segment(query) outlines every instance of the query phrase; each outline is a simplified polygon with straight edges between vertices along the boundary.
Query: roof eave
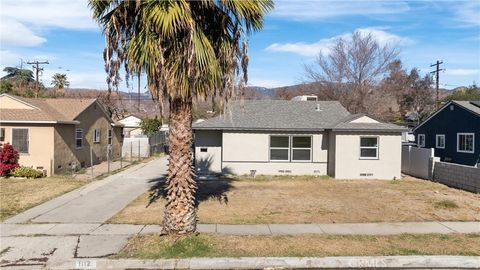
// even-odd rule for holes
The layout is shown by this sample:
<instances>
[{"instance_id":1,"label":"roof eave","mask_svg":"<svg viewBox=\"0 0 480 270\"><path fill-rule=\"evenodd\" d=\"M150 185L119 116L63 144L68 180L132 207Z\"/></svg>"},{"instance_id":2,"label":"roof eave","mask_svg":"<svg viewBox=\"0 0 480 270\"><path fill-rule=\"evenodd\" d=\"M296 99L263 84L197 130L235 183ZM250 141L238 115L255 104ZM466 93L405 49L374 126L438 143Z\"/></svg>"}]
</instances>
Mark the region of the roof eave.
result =
<instances>
[{"instance_id":1,"label":"roof eave","mask_svg":"<svg viewBox=\"0 0 480 270\"><path fill-rule=\"evenodd\" d=\"M362 132L405 132L409 130L407 129L381 129L379 128L373 129L349 128L335 128L331 130L334 131L343 131Z\"/></svg>"},{"instance_id":2,"label":"roof eave","mask_svg":"<svg viewBox=\"0 0 480 270\"><path fill-rule=\"evenodd\" d=\"M229 130L258 131L308 131L310 132L325 131L325 128L317 128L313 129L303 128L264 128L244 127L192 127L193 130Z\"/></svg>"},{"instance_id":3,"label":"roof eave","mask_svg":"<svg viewBox=\"0 0 480 270\"><path fill-rule=\"evenodd\" d=\"M78 121L47 121L49 120L43 121L24 120L0 120L0 123L11 123L16 124L14 123L25 124L74 124L76 125L81 123Z\"/></svg>"}]
</instances>

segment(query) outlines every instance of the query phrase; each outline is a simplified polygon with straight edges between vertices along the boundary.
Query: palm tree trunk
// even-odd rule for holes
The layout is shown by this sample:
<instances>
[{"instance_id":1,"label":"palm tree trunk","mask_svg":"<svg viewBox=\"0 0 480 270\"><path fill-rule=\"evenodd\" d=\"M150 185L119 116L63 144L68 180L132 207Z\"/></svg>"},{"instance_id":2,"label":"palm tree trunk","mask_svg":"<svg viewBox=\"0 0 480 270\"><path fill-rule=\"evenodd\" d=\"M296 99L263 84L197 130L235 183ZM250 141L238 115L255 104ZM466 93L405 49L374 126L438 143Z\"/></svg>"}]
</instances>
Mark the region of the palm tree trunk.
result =
<instances>
[{"instance_id":1,"label":"palm tree trunk","mask_svg":"<svg viewBox=\"0 0 480 270\"><path fill-rule=\"evenodd\" d=\"M192 133L192 100L172 99L170 102L169 145L170 143L168 173L166 183L166 201L163 225L163 233L170 234L184 234L196 231L196 221L195 194L197 188L193 168Z\"/></svg>"}]
</instances>

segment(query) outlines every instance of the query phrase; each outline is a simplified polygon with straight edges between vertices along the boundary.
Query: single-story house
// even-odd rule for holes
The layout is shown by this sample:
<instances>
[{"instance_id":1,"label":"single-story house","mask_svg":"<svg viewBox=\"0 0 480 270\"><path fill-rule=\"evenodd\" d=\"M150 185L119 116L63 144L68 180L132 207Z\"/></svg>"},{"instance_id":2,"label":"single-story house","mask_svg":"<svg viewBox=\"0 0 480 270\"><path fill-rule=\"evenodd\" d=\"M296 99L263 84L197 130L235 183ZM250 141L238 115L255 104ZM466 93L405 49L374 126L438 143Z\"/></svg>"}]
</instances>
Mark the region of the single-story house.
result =
<instances>
[{"instance_id":1,"label":"single-story house","mask_svg":"<svg viewBox=\"0 0 480 270\"><path fill-rule=\"evenodd\" d=\"M122 139L122 125L113 121L104 108L96 99L64 99L60 98L44 99L32 99L4 94L0 94L0 143L9 142L20 154L19 165L30 166L36 169L43 170L49 175L76 168L90 166L101 162L107 159L107 152L110 148L112 158L119 158ZM90 158L92 150L93 163Z\"/></svg>"},{"instance_id":2,"label":"single-story house","mask_svg":"<svg viewBox=\"0 0 480 270\"><path fill-rule=\"evenodd\" d=\"M299 175L327 175L340 179L399 179L401 175L401 141L402 133L405 129L396 125L380 122L364 114L350 114L338 101L309 101L259 100L255 101L231 102L222 115L194 124L196 169L198 173L251 174L276 175L284 174Z\"/></svg>"},{"instance_id":3,"label":"single-story house","mask_svg":"<svg viewBox=\"0 0 480 270\"><path fill-rule=\"evenodd\" d=\"M456 163L466 165L474 166L480 163L480 101L460 101L452 100L445 104L414 129L417 145L426 148L435 148L435 156L440 158L441 161Z\"/></svg>"},{"instance_id":4,"label":"single-story house","mask_svg":"<svg viewBox=\"0 0 480 270\"><path fill-rule=\"evenodd\" d=\"M131 114L117 121L122 124L123 124L124 128L123 133L124 131L124 137L129 137L142 136L143 132L141 128L140 129L140 124L142 120L142 118L136 115Z\"/></svg>"}]
</instances>

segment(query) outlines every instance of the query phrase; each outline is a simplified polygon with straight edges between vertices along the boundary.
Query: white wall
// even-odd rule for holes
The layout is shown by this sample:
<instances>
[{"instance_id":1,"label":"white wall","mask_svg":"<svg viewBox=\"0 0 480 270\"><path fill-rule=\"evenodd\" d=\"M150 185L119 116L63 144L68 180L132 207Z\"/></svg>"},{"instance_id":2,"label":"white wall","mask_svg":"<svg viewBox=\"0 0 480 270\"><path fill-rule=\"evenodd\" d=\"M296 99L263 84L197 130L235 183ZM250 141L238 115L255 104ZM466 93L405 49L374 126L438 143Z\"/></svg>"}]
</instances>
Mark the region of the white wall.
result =
<instances>
[{"instance_id":1,"label":"white wall","mask_svg":"<svg viewBox=\"0 0 480 270\"><path fill-rule=\"evenodd\" d=\"M221 173L222 169L221 165L222 155L222 131L208 131L196 130L195 133L195 150L196 168L199 173ZM206 152L202 152L201 149L204 148L208 151Z\"/></svg>"},{"instance_id":2,"label":"white wall","mask_svg":"<svg viewBox=\"0 0 480 270\"><path fill-rule=\"evenodd\" d=\"M353 133L345 132L337 133L336 131L335 136L335 178L340 179L400 179L401 175L401 133L377 134L379 133ZM360 136L378 136L379 140L378 159L370 160L360 159ZM360 176L365 173L371 176Z\"/></svg>"},{"instance_id":3,"label":"white wall","mask_svg":"<svg viewBox=\"0 0 480 270\"><path fill-rule=\"evenodd\" d=\"M140 152L140 157L149 157L150 155L150 148L149 141L148 137L132 137L130 138L124 138L122 148L122 156L128 158L132 155L134 159L138 157Z\"/></svg>"},{"instance_id":4,"label":"white wall","mask_svg":"<svg viewBox=\"0 0 480 270\"><path fill-rule=\"evenodd\" d=\"M434 148L421 148L409 146L402 146L402 165L401 169L403 173L422 178L428 179L430 174L429 169L429 162L430 158L434 157Z\"/></svg>"}]
</instances>

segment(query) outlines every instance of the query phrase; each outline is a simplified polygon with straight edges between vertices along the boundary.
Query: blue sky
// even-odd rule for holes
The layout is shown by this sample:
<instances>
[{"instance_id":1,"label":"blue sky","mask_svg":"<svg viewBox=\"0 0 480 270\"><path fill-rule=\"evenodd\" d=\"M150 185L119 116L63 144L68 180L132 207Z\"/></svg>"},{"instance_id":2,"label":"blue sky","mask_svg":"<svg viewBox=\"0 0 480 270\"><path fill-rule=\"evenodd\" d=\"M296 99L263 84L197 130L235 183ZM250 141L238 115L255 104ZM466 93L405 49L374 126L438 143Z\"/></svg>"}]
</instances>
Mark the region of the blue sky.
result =
<instances>
[{"instance_id":1,"label":"blue sky","mask_svg":"<svg viewBox=\"0 0 480 270\"><path fill-rule=\"evenodd\" d=\"M480 85L480 0L467 1L277 1L275 10L266 18L264 30L249 37L250 45L249 85L275 87L296 84L304 81L304 65L312 63L321 50L325 53L332 41L337 37L346 37L354 30L370 33L381 43L396 46L401 50L400 57L407 69L417 67L425 74L431 70L430 64L443 59L445 71L440 74L440 82L443 87L452 88L462 85L470 85L474 80ZM26 1L18 0L1 0L0 5L0 68L7 66L20 66L21 61L37 60L49 60L50 64L46 65L41 80L49 86L51 76L57 72L66 73L71 82L71 87L106 89L102 53L104 45L104 39L96 23L91 20L90 13L85 1L49 0ZM127 90L126 86L122 84L121 90Z\"/></svg>"}]
</instances>

